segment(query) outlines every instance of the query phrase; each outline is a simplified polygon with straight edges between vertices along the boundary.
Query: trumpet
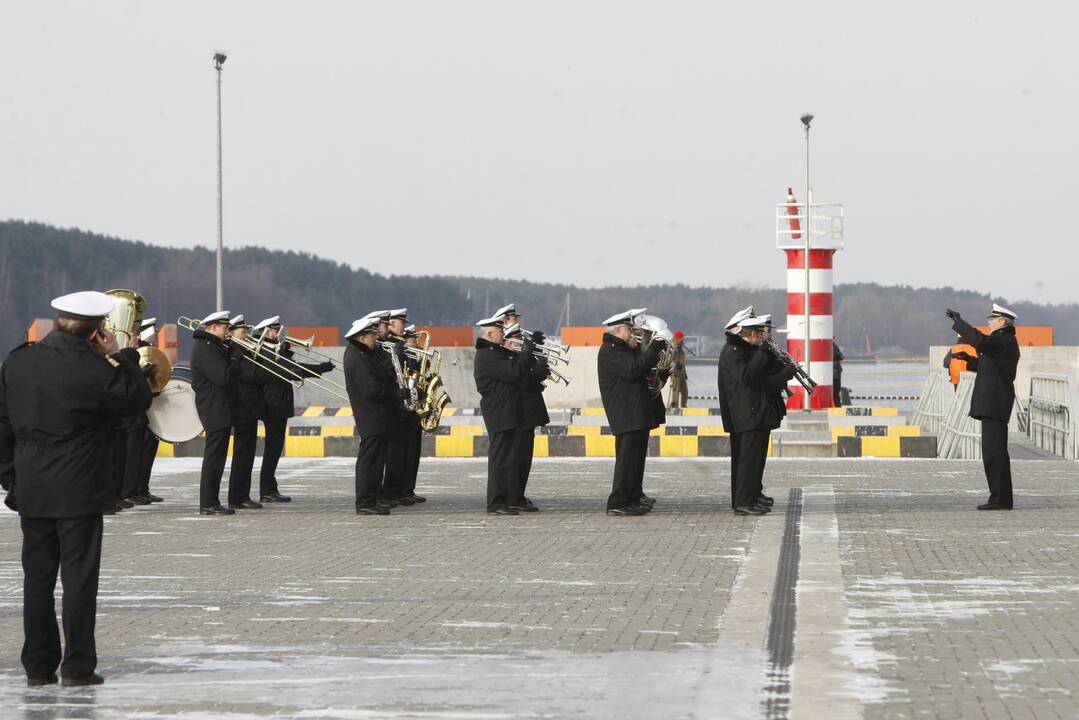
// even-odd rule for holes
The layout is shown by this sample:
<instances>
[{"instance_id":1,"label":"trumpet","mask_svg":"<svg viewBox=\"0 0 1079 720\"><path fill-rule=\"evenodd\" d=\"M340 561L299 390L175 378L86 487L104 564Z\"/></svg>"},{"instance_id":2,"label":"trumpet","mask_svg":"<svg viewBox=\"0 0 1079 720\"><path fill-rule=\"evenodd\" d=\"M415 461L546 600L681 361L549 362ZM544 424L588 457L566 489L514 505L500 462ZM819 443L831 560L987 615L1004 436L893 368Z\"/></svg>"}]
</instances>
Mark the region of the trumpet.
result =
<instances>
[{"instance_id":1,"label":"trumpet","mask_svg":"<svg viewBox=\"0 0 1079 720\"><path fill-rule=\"evenodd\" d=\"M774 340L769 337L765 342L765 346L782 362L787 365L795 368L794 378L806 391L811 396L818 383L813 380L805 371L800 364L796 361L777 344Z\"/></svg>"},{"instance_id":2,"label":"trumpet","mask_svg":"<svg viewBox=\"0 0 1079 720\"><path fill-rule=\"evenodd\" d=\"M568 353L570 349L570 345L563 345L545 338L545 342L535 346L538 348L553 354L564 355ZM533 331L521 330L522 334L531 340L534 333Z\"/></svg>"},{"instance_id":3,"label":"trumpet","mask_svg":"<svg viewBox=\"0 0 1079 720\"><path fill-rule=\"evenodd\" d=\"M560 372L554 367L555 363L569 364L569 360L561 355L548 351L541 346L536 346L531 355L537 358L547 361L548 373L551 380L555 382L561 382L568 386L571 379ZM516 352L520 352L523 345L522 341L512 338L506 341L510 349Z\"/></svg>"}]
</instances>

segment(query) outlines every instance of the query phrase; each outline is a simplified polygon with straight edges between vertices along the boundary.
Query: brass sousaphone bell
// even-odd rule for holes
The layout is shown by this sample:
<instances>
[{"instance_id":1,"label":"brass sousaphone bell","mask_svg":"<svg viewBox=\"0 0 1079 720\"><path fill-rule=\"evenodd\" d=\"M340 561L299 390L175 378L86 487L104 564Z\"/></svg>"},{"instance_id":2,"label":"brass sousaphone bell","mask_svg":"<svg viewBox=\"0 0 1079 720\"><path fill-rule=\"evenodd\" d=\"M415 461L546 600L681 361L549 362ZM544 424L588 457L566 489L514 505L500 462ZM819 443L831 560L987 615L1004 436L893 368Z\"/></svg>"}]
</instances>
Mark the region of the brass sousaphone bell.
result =
<instances>
[{"instance_id":1,"label":"brass sousaphone bell","mask_svg":"<svg viewBox=\"0 0 1079 720\"><path fill-rule=\"evenodd\" d=\"M133 338L138 336L146 307L146 300L135 291L126 289L113 289L105 293L115 299L114 310L105 318L104 327L115 335L120 348L130 347ZM154 372L149 381L151 391L158 394L169 382L171 375L171 366L165 354L158 348L147 346L136 349L140 357L140 366L145 368L148 364L154 366Z\"/></svg>"}]
</instances>

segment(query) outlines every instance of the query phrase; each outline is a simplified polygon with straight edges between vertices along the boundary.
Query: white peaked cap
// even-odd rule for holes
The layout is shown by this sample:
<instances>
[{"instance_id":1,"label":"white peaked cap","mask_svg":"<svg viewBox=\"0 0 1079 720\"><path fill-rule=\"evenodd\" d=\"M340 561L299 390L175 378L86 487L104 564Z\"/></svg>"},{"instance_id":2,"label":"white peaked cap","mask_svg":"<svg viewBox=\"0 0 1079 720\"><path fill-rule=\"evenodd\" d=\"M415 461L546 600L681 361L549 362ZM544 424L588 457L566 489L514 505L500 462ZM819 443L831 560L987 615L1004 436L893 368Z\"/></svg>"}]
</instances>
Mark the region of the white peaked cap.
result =
<instances>
[{"instance_id":1,"label":"white peaked cap","mask_svg":"<svg viewBox=\"0 0 1079 720\"><path fill-rule=\"evenodd\" d=\"M648 308L640 308L636 309L632 309L613 315L601 323L606 326L611 326L621 324L631 324L635 317L645 312Z\"/></svg>"},{"instance_id":2,"label":"white peaked cap","mask_svg":"<svg viewBox=\"0 0 1079 720\"><path fill-rule=\"evenodd\" d=\"M996 303L993 303L991 314L987 317L1006 317L1014 320L1018 318L1017 313L1007 308Z\"/></svg>"},{"instance_id":3,"label":"white peaked cap","mask_svg":"<svg viewBox=\"0 0 1079 720\"><path fill-rule=\"evenodd\" d=\"M727 330L737 332L736 328L747 318L753 317L754 313L754 309L753 306L749 306L737 312L730 318L725 328Z\"/></svg>"},{"instance_id":4,"label":"white peaked cap","mask_svg":"<svg viewBox=\"0 0 1079 720\"><path fill-rule=\"evenodd\" d=\"M407 335L416 334L416 324L408 324L402 331Z\"/></svg>"},{"instance_id":5,"label":"white peaked cap","mask_svg":"<svg viewBox=\"0 0 1079 720\"><path fill-rule=\"evenodd\" d=\"M202 319L200 324L205 325L216 322L229 322L230 312L226 310L213 312Z\"/></svg>"},{"instance_id":6,"label":"white peaked cap","mask_svg":"<svg viewBox=\"0 0 1079 720\"><path fill-rule=\"evenodd\" d=\"M230 319L230 327L235 328L244 326L244 314L240 313Z\"/></svg>"},{"instance_id":7,"label":"white peaked cap","mask_svg":"<svg viewBox=\"0 0 1079 720\"><path fill-rule=\"evenodd\" d=\"M495 316L500 315L514 314L518 314L515 308L515 303L509 303L496 311L494 314Z\"/></svg>"},{"instance_id":8,"label":"white peaked cap","mask_svg":"<svg viewBox=\"0 0 1079 720\"><path fill-rule=\"evenodd\" d=\"M496 313L496 314L490 317L482 319L476 322L476 326L482 327L493 326L501 326L504 322L505 315Z\"/></svg>"},{"instance_id":9,"label":"white peaked cap","mask_svg":"<svg viewBox=\"0 0 1079 720\"><path fill-rule=\"evenodd\" d=\"M254 326L253 330L257 331L265 329L275 325L280 325L280 315L277 315L264 319Z\"/></svg>"},{"instance_id":10,"label":"white peaked cap","mask_svg":"<svg viewBox=\"0 0 1079 720\"><path fill-rule=\"evenodd\" d=\"M155 326L157 322L157 317L150 317L143 319L140 325L140 329L145 329L150 328Z\"/></svg>"},{"instance_id":11,"label":"white peaked cap","mask_svg":"<svg viewBox=\"0 0 1079 720\"><path fill-rule=\"evenodd\" d=\"M98 291L80 291L55 298L50 303L53 308L65 313L91 318L102 318L108 315L114 309L116 301L114 297Z\"/></svg>"},{"instance_id":12,"label":"white peaked cap","mask_svg":"<svg viewBox=\"0 0 1079 720\"><path fill-rule=\"evenodd\" d=\"M364 332L375 332L379 323L379 318L377 317L367 317L356 320L345 334L345 338L349 339Z\"/></svg>"},{"instance_id":13,"label":"white peaked cap","mask_svg":"<svg viewBox=\"0 0 1079 720\"><path fill-rule=\"evenodd\" d=\"M513 323L506 326L505 329L505 334L507 337L513 334L521 334L522 330L520 324L521 323Z\"/></svg>"},{"instance_id":14,"label":"white peaked cap","mask_svg":"<svg viewBox=\"0 0 1079 720\"><path fill-rule=\"evenodd\" d=\"M763 316L746 318L740 322L740 328L755 328L764 327L770 324L770 315L765 315Z\"/></svg>"},{"instance_id":15,"label":"white peaked cap","mask_svg":"<svg viewBox=\"0 0 1079 720\"><path fill-rule=\"evenodd\" d=\"M389 318L394 318L405 319L407 316L407 308L400 308L396 309L389 310Z\"/></svg>"},{"instance_id":16,"label":"white peaked cap","mask_svg":"<svg viewBox=\"0 0 1079 720\"><path fill-rule=\"evenodd\" d=\"M142 330L139 336L140 340L144 342L149 342L156 332L156 328L152 325Z\"/></svg>"},{"instance_id":17,"label":"white peaked cap","mask_svg":"<svg viewBox=\"0 0 1079 720\"><path fill-rule=\"evenodd\" d=\"M368 313L360 319L375 318L381 322L389 319L391 310L377 310Z\"/></svg>"},{"instance_id":18,"label":"white peaked cap","mask_svg":"<svg viewBox=\"0 0 1079 720\"><path fill-rule=\"evenodd\" d=\"M758 318L762 325L768 326L772 325L772 314L765 314L758 316Z\"/></svg>"}]
</instances>

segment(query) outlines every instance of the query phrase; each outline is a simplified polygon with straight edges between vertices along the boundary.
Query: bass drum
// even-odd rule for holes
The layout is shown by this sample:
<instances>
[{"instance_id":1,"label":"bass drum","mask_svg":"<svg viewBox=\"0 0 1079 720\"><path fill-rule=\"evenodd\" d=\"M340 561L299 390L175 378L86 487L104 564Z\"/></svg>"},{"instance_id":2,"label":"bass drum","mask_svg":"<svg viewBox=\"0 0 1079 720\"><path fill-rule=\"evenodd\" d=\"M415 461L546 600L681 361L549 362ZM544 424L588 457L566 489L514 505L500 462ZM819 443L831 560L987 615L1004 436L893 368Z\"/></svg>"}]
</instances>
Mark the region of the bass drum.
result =
<instances>
[{"instance_id":1,"label":"bass drum","mask_svg":"<svg viewBox=\"0 0 1079 720\"><path fill-rule=\"evenodd\" d=\"M162 440L171 443L185 442L193 439L204 431L196 410L195 395L191 383L191 371L189 367L178 365L173 367L170 380L154 399L147 413L149 427L154 434Z\"/></svg>"}]
</instances>

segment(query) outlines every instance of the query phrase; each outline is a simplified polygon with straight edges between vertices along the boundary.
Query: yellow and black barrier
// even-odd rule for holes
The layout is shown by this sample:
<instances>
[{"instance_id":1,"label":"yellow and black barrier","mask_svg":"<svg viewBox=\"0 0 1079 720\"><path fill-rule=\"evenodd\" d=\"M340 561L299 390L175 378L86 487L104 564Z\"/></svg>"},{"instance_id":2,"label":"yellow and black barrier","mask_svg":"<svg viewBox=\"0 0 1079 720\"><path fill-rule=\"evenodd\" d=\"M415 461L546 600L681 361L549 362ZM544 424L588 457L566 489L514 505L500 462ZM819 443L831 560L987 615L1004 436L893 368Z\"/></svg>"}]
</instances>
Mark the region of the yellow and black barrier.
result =
<instances>
[{"instance_id":1,"label":"yellow and black barrier","mask_svg":"<svg viewBox=\"0 0 1079 720\"><path fill-rule=\"evenodd\" d=\"M933 436L904 436L900 435L882 436L863 436L850 435L838 437L836 443L836 456L840 458L874 457L883 458L937 458L937 438Z\"/></svg>"}]
</instances>

